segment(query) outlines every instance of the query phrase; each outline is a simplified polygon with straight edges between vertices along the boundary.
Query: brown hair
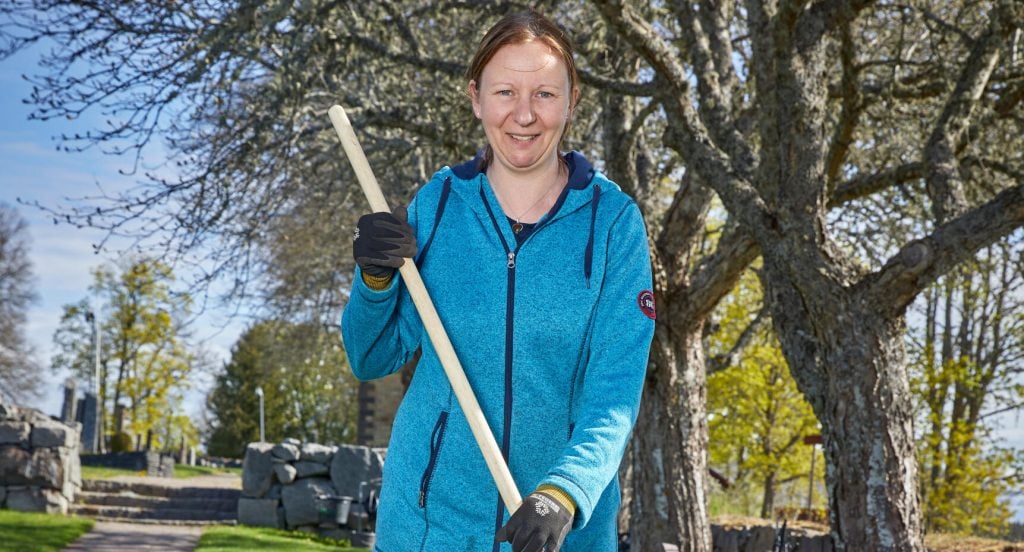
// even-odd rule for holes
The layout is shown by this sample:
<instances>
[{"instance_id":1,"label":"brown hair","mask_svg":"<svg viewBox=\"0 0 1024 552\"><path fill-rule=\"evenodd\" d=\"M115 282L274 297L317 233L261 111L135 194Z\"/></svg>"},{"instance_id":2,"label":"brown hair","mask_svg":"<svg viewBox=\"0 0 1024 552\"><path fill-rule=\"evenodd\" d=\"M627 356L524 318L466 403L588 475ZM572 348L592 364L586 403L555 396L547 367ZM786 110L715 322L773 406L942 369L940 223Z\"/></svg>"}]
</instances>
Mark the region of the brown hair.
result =
<instances>
[{"instance_id":1,"label":"brown hair","mask_svg":"<svg viewBox=\"0 0 1024 552\"><path fill-rule=\"evenodd\" d=\"M521 44L536 40L542 41L560 55L567 68L570 87L569 95L570 113L560 138L560 145L569 129L575 105L575 92L578 88L578 75L573 56L573 47L569 38L556 24L533 9L526 11L507 14L488 30L479 45L466 73L467 81L475 81L478 87L484 68L502 46ZM484 167L490 162L492 155L490 144L485 150Z\"/></svg>"}]
</instances>

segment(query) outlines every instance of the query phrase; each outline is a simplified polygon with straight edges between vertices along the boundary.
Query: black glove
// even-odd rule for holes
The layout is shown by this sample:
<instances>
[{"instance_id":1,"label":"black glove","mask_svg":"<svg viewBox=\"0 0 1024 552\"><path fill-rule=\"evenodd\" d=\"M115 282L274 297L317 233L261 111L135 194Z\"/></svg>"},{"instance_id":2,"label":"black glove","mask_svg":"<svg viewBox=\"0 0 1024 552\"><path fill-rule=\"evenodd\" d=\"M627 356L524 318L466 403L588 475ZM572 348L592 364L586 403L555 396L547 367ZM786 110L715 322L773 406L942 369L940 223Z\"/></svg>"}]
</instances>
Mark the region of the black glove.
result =
<instances>
[{"instance_id":1,"label":"black glove","mask_svg":"<svg viewBox=\"0 0 1024 552\"><path fill-rule=\"evenodd\" d=\"M574 514L555 498L542 490L531 494L524 499L521 505L510 518L506 525L496 533L494 540L510 542L514 552L557 552L571 527Z\"/></svg>"},{"instance_id":2,"label":"black glove","mask_svg":"<svg viewBox=\"0 0 1024 552\"><path fill-rule=\"evenodd\" d=\"M381 212L364 215L359 218L354 236L353 251L355 260L365 274L378 278L390 278L405 259L413 257L418 252L414 229L407 223L407 211L405 207L396 207L392 213Z\"/></svg>"}]
</instances>

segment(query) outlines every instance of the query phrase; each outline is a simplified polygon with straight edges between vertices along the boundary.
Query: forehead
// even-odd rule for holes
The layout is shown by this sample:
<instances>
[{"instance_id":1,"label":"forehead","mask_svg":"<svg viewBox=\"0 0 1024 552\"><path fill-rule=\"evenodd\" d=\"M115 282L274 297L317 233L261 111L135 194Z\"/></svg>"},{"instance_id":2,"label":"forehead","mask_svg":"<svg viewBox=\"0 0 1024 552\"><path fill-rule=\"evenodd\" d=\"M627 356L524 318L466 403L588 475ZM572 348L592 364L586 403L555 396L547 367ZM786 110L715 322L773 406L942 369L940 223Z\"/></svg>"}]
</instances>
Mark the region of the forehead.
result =
<instances>
[{"instance_id":1,"label":"forehead","mask_svg":"<svg viewBox=\"0 0 1024 552\"><path fill-rule=\"evenodd\" d=\"M520 80L525 78L543 80L551 84L564 84L568 82L568 69L561 55L554 49L543 41L534 40L525 43L504 45L498 50L484 68L481 74L481 80L510 79Z\"/></svg>"}]
</instances>

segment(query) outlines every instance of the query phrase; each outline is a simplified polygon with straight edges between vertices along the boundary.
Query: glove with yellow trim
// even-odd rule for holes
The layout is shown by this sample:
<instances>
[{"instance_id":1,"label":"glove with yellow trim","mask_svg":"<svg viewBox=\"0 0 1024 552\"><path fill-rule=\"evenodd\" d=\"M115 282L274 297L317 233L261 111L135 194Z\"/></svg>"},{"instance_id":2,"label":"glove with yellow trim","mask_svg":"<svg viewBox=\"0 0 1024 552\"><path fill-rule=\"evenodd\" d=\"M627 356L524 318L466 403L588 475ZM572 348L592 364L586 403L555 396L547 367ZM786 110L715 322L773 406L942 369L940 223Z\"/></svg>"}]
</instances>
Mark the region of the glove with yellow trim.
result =
<instances>
[{"instance_id":1,"label":"glove with yellow trim","mask_svg":"<svg viewBox=\"0 0 1024 552\"><path fill-rule=\"evenodd\" d=\"M512 543L513 552L557 552L571 527L575 511L575 505L571 498L561 489L555 486L543 485L536 491L525 498L519 508L512 515L506 525L496 533L495 540L499 542L503 541Z\"/></svg>"},{"instance_id":2,"label":"glove with yellow trim","mask_svg":"<svg viewBox=\"0 0 1024 552\"><path fill-rule=\"evenodd\" d=\"M417 247L414 229L408 224L406 207L396 207L392 213L373 213L361 216L354 234L353 252L356 262L362 269L363 280L370 288L379 290L387 288L397 268L401 266L405 259L415 256Z\"/></svg>"}]
</instances>

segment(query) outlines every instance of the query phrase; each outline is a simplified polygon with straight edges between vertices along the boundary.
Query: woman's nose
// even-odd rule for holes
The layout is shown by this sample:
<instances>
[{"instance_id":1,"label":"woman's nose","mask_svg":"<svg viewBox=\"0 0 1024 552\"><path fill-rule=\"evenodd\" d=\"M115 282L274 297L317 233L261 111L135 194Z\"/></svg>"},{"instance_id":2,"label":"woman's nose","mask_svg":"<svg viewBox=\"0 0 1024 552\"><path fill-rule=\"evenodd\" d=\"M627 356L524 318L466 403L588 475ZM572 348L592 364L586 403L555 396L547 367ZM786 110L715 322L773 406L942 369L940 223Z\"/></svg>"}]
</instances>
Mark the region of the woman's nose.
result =
<instances>
[{"instance_id":1,"label":"woman's nose","mask_svg":"<svg viewBox=\"0 0 1024 552\"><path fill-rule=\"evenodd\" d=\"M528 96L520 96L516 103L514 116L516 123L522 126L529 126L535 119L535 115L532 106L531 98Z\"/></svg>"}]
</instances>

